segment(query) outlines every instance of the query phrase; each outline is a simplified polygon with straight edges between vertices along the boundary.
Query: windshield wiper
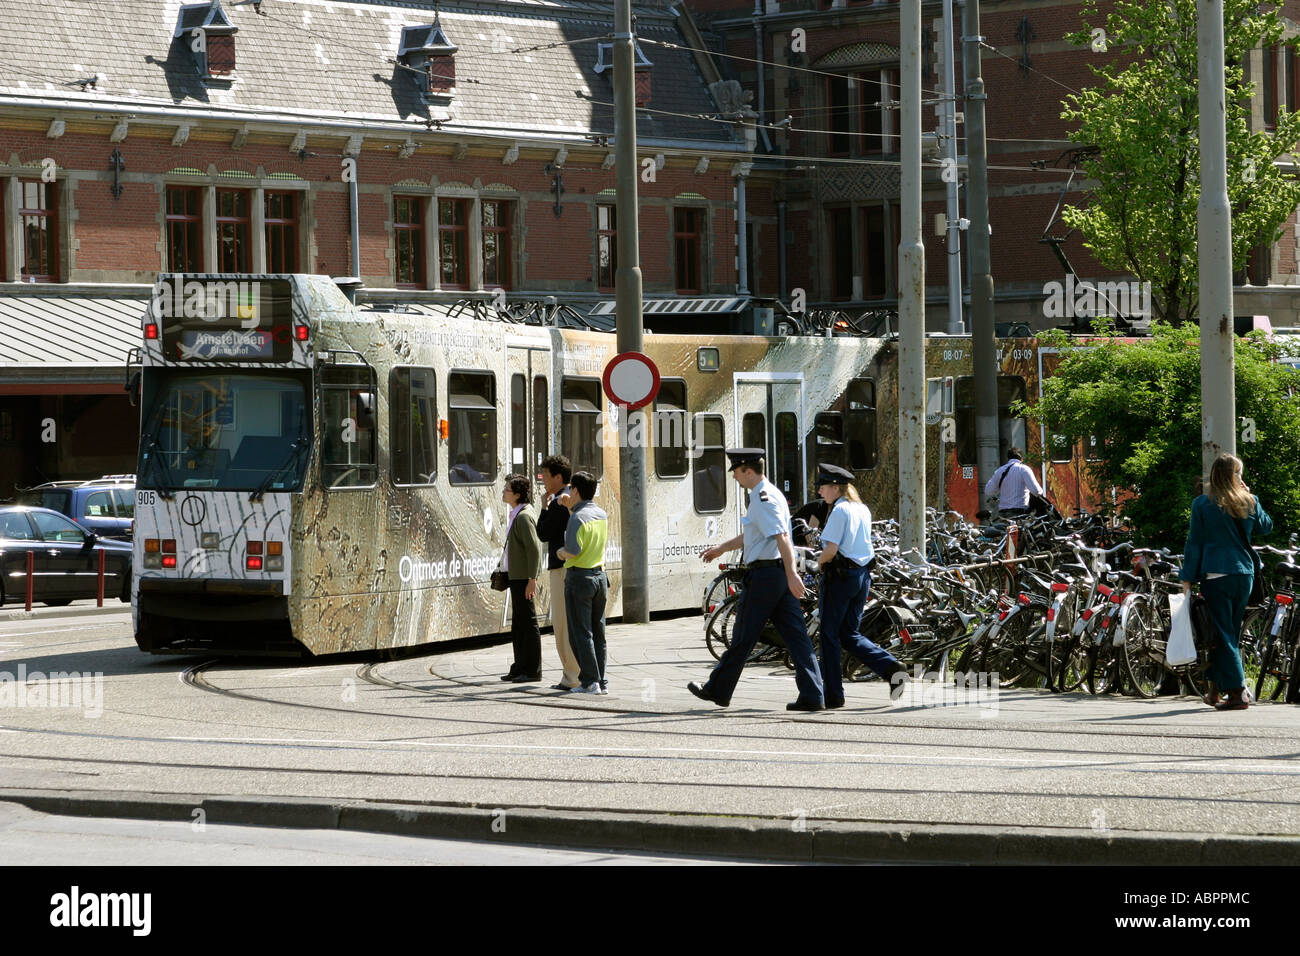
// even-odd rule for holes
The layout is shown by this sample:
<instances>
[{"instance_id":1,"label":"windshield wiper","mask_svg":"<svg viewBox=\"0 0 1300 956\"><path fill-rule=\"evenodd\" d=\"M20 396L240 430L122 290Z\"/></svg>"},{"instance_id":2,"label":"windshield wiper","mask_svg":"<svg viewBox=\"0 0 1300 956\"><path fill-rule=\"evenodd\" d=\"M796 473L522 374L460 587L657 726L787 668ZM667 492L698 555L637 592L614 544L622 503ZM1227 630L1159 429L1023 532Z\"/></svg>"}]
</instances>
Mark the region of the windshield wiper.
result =
<instances>
[{"instance_id":1,"label":"windshield wiper","mask_svg":"<svg viewBox=\"0 0 1300 956\"><path fill-rule=\"evenodd\" d=\"M157 489L161 497L168 501L174 498L172 487L174 483L170 468L166 461L166 455L156 435L150 438L147 448L149 452L156 452L155 456L152 460L155 464L155 470L159 472L162 483Z\"/></svg>"},{"instance_id":2,"label":"windshield wiper","mask_svg":"<svg viewBox=\"0 0 1300 956\"><path fill-rule=\"evenodd\" d=\"M301 449L309 446L309 441L303 426L303 412L300 407L299 412L299 436L291 443L289 453L285 460L268 474L254 491L250 495L249 499L250 503L260 500L273 482L291 465L295 462Z\"/></svg>"}]
</instances>

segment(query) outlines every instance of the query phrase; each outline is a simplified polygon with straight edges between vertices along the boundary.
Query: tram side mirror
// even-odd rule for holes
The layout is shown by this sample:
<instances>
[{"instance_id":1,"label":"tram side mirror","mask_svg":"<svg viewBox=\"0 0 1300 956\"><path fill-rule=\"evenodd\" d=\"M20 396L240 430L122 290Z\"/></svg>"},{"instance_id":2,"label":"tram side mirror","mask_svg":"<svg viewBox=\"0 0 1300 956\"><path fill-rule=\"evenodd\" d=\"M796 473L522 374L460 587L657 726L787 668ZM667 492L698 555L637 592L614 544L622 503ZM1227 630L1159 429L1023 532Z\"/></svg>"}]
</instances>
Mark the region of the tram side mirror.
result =
<instances>
[{"instance_id":1,"label":"tram side mirror","mask_svg":"<svg viewBox=\"0 0 1300 956\"><path fill-rule=\"evenodd\" d=\"M141 371L136 371L129 375L127 380L124 385L124 389L127 393L129 402L132 407L136 407L138 403L141 379L142 375Z\"/></svg>"}]
</instances>

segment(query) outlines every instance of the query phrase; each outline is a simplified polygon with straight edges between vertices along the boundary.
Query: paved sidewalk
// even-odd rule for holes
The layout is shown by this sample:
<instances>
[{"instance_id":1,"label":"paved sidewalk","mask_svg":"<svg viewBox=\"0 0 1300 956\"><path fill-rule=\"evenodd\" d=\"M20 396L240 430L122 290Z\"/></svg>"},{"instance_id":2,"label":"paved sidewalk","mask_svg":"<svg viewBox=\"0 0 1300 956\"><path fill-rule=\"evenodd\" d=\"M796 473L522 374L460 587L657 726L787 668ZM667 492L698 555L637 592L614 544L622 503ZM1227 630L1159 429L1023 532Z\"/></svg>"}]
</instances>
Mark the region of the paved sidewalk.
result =
<instances>
[{"instance_id":1,"label":"paved sidewalk","mask_svg":"<svg viewBox=\"0 0 1300 956\"><path fill-rule=\"evenodd\" d=\"M1193 863L1300 862L1300 708L1271 704L1225 715L1187 697L1146 700L1012 690L962 706L893 705L880 681L849 685L845 709L811 714L787 713L796 688L788 670L772 665L748 667L727 710L699 701L686 691L687 680L704 680L711 666L698 617L610 627L610 696L564 695L547 689L559 677L552 637L544 635L544 684L501 683L510 656L509 645L393 660L227 663L142 655L131 642L129 618L95 615L78 620L0 622L0 696L5 672L99 674L103 685L94 707L0 704L0 797L46 812L188 821L200 809L211 823L364 830L407 835L784 860Z\"/></svg>"}]
</instances>

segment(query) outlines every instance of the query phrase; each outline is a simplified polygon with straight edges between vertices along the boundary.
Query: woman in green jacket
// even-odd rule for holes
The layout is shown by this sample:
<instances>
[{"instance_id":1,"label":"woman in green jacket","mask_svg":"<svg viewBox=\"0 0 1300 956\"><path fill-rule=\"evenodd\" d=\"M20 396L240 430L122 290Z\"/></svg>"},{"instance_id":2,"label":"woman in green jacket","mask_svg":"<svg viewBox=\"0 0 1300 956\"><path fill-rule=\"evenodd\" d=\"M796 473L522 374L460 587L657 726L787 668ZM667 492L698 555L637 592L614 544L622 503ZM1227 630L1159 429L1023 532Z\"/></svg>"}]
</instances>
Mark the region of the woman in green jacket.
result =
<instances>
[{"instance_id":1,"label":"woman in green jacket","mask_svg":"<svg viewBox=\"0 0 1300 956\"><path fill-rule=\"evenodd\" d=\"M1208 492L1194 500L1181 575L1184 592L1190 595L1192 582L1199 582L1216 633L1208 673L1211 686L1205 701L1221 710L1246 710L1245 681L1238 640L1253 581L1254 565L1249 543L1255 534L1266 535L1272 530L1272 521L1242 479L1242 460L1224 453L1212 464Z\"/></svg>"},{"instance_id":2,"label":"woman in green jacket","mask_svg":"<svg viewBox=\"0 0 1300 956\"><path fill-rule=\"evenodd\" d=\"M510 579L511 609L514 661L509 672L502 680L517 683L537 682L541 680L540 634L534 604L543 553L537 533L535 517L527 507L533 500L532 484L528 477L518 474L506 475L502 499L510 507L502 564Z\"/></svg>"}]
</instances>

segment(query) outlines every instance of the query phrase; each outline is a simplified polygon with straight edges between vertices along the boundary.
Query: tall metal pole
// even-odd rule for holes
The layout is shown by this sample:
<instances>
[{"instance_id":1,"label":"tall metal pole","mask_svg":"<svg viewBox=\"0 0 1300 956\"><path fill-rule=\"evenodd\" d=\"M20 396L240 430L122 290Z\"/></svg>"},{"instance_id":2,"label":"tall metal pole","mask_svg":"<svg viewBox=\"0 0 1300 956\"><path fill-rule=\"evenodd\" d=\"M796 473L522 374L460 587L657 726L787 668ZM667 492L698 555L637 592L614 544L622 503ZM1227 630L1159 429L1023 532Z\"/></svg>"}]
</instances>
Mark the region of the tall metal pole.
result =
<instances>
[{"instance_id":1,"label":"tall metal pole","mask_svg":"<svg viewBox=\"0 0 1300 956\"><path fill-rule=\"evenodd\" d=\"M943 99L937 110L945 143L944 148L945 165L952 170L951 180L947 182L947 239L946 243L949 309L947 332L953 336L965 333L962 287L960 212L957 175L957 156L954 51L953 0L944 0L941 40ZM944 471L941 466L940 473L941 482Z\"/></svg>"},{"instance_id":2,"label":"tall metal pole","mask_svg":"<svg viewBox=\"0 0 1300 956\"><path fill-rule=\"evenodd\" d=\"M921 225L921 0L904 0L900 10L900 108L901 156L899 274L899 432L899 513L901 550L920 560L925 554L926 523L925 382L925 264Z\"/></svg>"},{"instance_id":3,"label":"tall metal pole","mask_svg":"<svg viewBox=\"0 0 1300 956\"><path fill-rule=\"evenodd\" d=\"M735 176L736 215L737 279L737 292L742 295L749 294L748 255L746 222L747 218L746 201L746 175Z\"/></svg>"},{"instance_id":4,"label":"tall metal pole","mask_svg":"<svg viewBox=\"0 0 1300 956\"><path fill-rule=\"evenodd\" d=\"M1199 119L1201 190L1198 205L1198 259L1200 294L1202 418L1202 457L1204 474L1208 476L1211 463L1222 453L1236 454L1236 433L1231 216L1227 186L1226 153L1223 0L1198 0Z\"/></svg>"},{"instance_id":5,"label":"tall metal pole","mask_svg":"<svg viewBox=\"0 0 1300 956\"><path fill-rule=\"evenodd\" d=\"M985 106L986 97L982 75L979 0L966 0L963 19L966 107L965 111L968 161L967 210L970 221L969 236L972 353L975 391L975 415L978 479L981 491L999 464L999 433L997 387L997 368L994 320L994 298L989 235Z\"/></svg>"},{"instance_id":6,"label":"tall metal pole","mask_svg":"<svg viewBox=\"0 0 1300 956\"><path fill-rule=\"evenodd\" d=\"M639 260L639 210L636 149L636 124L634 74L634 46L630 0L618 0L615 4L614 63L617 250L616 287L616 325L618 352L643 352L642 277ZM623 621L630 623L647 623L649 618L646 455L643 443L621 441L619 459L622 592ZM632 435L638 431L630 419L625 434ZM641 417L644 426L644 410L630 414Z\"/></svg>"}]
</instances>

